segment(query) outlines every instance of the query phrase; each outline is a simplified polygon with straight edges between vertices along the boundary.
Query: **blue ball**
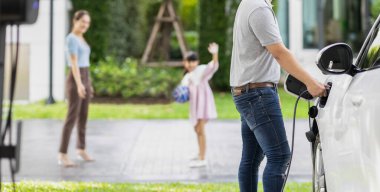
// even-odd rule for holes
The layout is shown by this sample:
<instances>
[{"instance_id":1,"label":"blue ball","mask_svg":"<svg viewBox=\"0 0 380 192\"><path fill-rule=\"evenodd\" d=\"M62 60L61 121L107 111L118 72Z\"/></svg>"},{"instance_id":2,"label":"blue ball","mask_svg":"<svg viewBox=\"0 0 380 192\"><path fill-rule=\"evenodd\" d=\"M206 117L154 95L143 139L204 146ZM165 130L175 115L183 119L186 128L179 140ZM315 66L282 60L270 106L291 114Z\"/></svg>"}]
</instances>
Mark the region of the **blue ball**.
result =
<instances>
[{"instance_id":1,"label":"blue ball","mask_svg":"<svg viewBox=\"0 0 380 192\"><path fill-rule=\"evenodd\" d=\"M176 102L180 103L184 103L188 101L189 101L189 88L186 86L179 86L177 87L176 87L172 94L173 97Z\"/></svg>"}]
</instances>

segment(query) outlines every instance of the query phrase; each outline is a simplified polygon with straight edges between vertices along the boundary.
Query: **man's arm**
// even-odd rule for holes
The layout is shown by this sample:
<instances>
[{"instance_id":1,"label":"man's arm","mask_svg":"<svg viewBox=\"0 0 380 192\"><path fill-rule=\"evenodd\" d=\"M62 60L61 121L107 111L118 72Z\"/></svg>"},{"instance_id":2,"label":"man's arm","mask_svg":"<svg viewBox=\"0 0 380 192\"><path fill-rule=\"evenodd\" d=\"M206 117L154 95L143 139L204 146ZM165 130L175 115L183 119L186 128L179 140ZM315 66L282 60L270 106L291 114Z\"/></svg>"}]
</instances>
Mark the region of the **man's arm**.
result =
<instances>
[{"instance_id":1,"label":"man's arm","mask_svg":"<svg viewBox=\"0 0 380 192\"><path fill-rule=\"evenodd\" d=\"M276 43L278 44L274 44L266 46L267 49L273 56L284 70L285 70L306 85L308 90L311 95L315 97L318 96L323 96L325 93L325 86L314 79L297 61L291 52L285 47L283 43Z\"/></svg>"}]
</instances>

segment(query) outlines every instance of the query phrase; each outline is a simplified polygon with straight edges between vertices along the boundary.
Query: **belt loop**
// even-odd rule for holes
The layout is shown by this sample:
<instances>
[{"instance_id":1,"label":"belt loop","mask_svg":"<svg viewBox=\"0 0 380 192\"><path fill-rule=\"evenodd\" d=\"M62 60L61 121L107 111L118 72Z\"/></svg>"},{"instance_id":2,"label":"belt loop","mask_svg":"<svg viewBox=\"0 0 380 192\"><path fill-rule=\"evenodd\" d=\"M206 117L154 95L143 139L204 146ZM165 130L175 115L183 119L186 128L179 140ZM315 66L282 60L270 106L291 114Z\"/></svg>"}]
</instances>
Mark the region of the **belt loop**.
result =
<instances>
[{"instance_id":1,"label":"belt loop","mask_svg":"<svg viewBox=\"0 0 380 192\"><path fill-rule=\"evenodd\" d=\"M273 82L276 93L278 93L278 84L274 83Z\"/></svg>"},{"instance_id":2,"label":"belt loop","mask_svg":"<svg viewBox=\"0 0 380 192\"><path fill-rule=\"evenodd\" d=\"M249 88L250 84L248 82L245 87L245 93L247 93L248 92L250 87Z\"/></svg>"}]
</instances>

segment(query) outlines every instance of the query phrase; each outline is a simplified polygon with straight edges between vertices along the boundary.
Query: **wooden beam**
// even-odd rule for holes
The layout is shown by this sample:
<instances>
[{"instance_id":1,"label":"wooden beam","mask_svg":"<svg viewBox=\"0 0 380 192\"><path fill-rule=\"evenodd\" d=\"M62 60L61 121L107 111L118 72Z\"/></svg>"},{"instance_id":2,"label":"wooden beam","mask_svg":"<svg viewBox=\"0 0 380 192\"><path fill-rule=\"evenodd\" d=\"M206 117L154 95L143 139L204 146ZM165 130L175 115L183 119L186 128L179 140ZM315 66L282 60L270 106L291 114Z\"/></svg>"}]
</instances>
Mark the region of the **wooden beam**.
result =
<instances>
[{"instance_id":1,"label":"wooden beam","mask_svg":"<svg viewBox=\"0 0 380 192\"><path fill-rule=\"evenodd\" d=\"M187 52L187 49L184 36L182 27L181 26L178 21L174 21L174 23L173 24L176 32L177 38L179 42L180 48L182 53L182 57L184 58ZM169 12L171 16L172 17L176 17L176 13L175 11L172 3L169 3L168 6Z\"/></svg>"},{"instance_id":2,"label":"wooden beam","mask_svg":"<svg viewBox=\"0 0 380 192\"><path fill-rule=\"evenodd\" d=\"M183 65L182 61L163 61L161 62L153 62L145 63L146 66L153 67L161 67L165 66L172 67L183 67Z\"/></svg>"},{"instance_id":3,"label":"wooden beam","mask_svg":"<svg viewBox=\"0 0 380 192\"><path fill-rule=\"evenodd\" d=\"M178 20L177 18L168 17L164 18L156 19L156 21L163 22L167 22L172 23Z\"/></svg>"},{"instance_id":4,"label":"wooden beam","mask_svg":"<svg viewBox=\"0 0 380 192\"><path fill-rule=\"evenodd\" d=\"M154 42L156 38L158 33L161 26L161 22L157 21L156 21L152 30L152 32L148 41L148 43L143 55L142 60L143 63L145 63L148 61L150 53L151 53L154 43ZM160 8L159 12L157 16L157 20L162 18L164 14L166 7L166 3L163 3Z\"/></svg>"},{"instance_id":5,"label":"wooden beam","mask_svg":"<svg viewBox=\"0 0 380 192\"><path fill-rule=\"evenodd\" d=\"M147 64L157 37L160 29L161 28L163 23L172 23L175 30L176 36L178 40L182 56L184 58L186 54L187 50L186 44L182 27L180 23L179 19L176 14L175 10L173 6L172 0L164 0L161 5L159 12L156 18L155 23L150 36L145 50L142 58L140 63ZM157 65L160 63L164 63L170 66L182 66L182 62L172 62L168 61L170 62L157 62L149 63L149 65ZM166 13L169 13L169 17L165 16L165 11L169 11ZM162 34L166 36L169 34Z\"/></svg>"}]
</instances>

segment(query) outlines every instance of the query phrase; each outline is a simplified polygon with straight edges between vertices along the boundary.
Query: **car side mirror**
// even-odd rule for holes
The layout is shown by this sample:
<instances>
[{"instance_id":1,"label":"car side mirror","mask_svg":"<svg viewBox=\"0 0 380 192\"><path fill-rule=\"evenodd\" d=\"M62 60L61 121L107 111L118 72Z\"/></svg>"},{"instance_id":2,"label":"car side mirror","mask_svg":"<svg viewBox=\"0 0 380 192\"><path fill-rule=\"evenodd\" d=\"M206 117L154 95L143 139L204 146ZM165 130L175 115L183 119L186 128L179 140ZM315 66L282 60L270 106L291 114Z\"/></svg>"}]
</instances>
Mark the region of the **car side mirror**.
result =
<instances>
[{"instance_id":1,"label":"car side mirror","mask_svg":"<svg viewBox=\"0 0 380 192\"><path fill-rule=\"evenodd\" d=\"M349 45L342 43L338 43L326 47L320 51L317 58L317 62L316 62L318 67L322 72L322 73L326 75L331 74L343 74L348 73L353 65L353 53L351 48Z\"/></svg>"}]
</instances>

